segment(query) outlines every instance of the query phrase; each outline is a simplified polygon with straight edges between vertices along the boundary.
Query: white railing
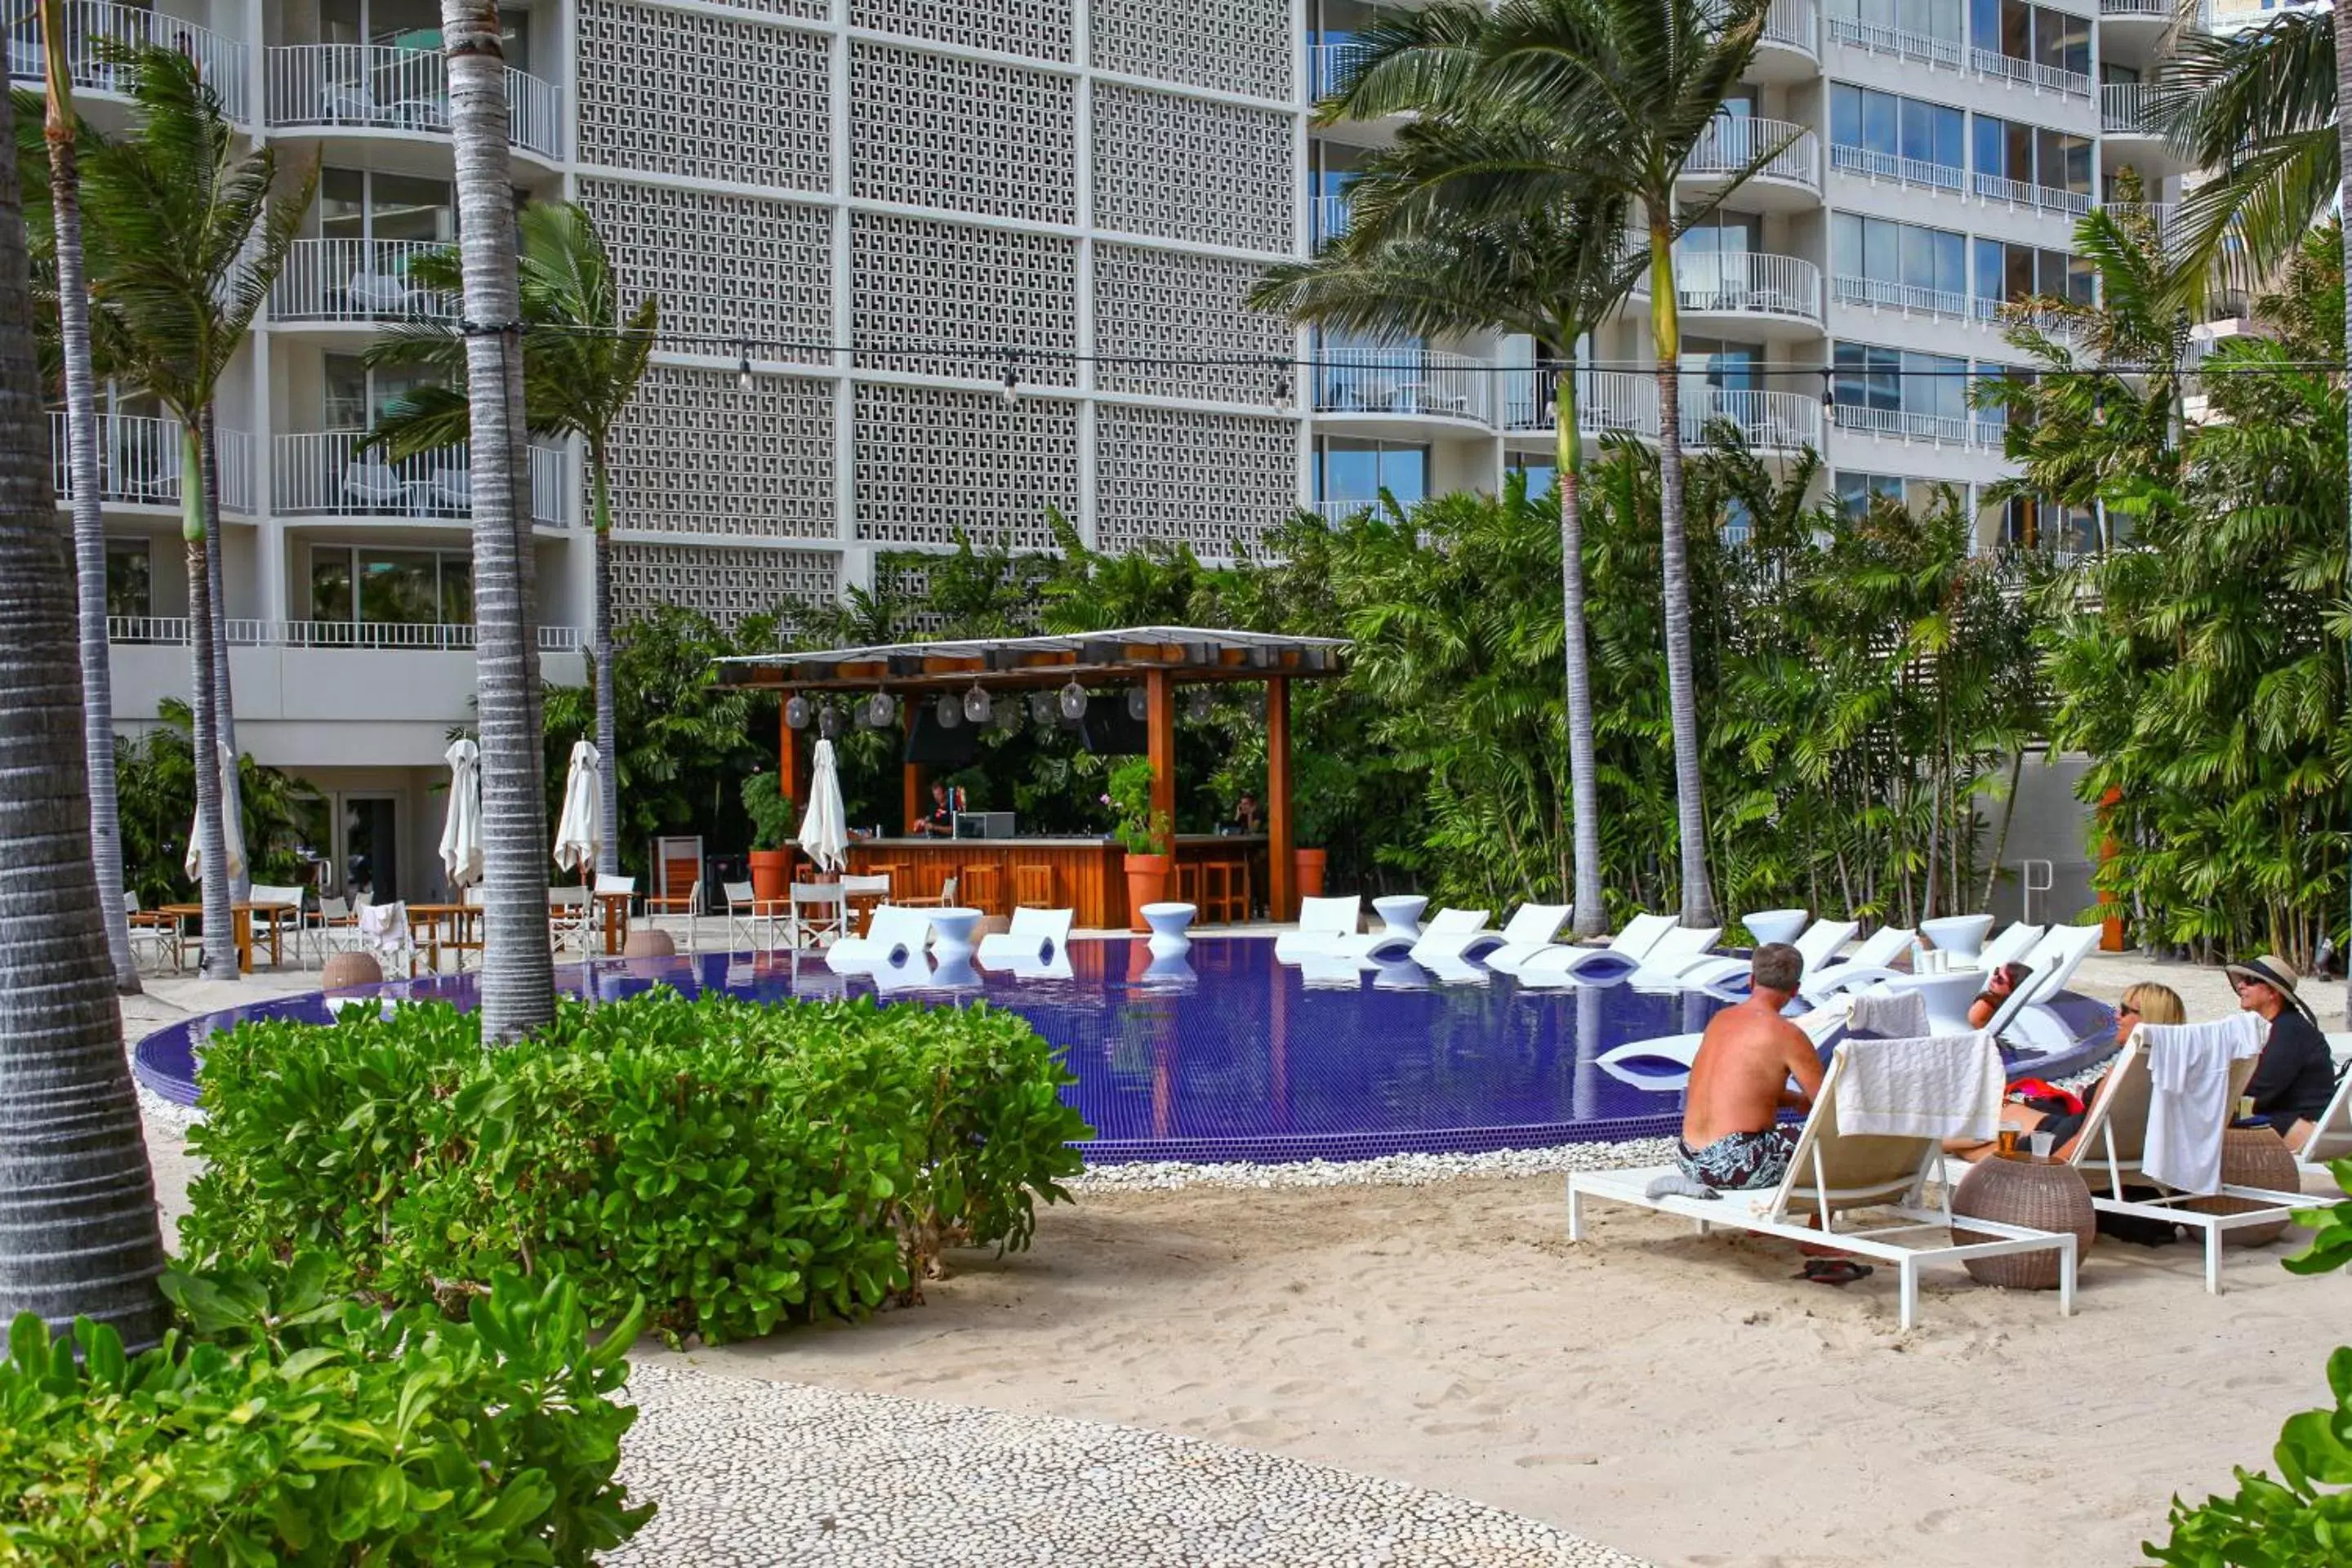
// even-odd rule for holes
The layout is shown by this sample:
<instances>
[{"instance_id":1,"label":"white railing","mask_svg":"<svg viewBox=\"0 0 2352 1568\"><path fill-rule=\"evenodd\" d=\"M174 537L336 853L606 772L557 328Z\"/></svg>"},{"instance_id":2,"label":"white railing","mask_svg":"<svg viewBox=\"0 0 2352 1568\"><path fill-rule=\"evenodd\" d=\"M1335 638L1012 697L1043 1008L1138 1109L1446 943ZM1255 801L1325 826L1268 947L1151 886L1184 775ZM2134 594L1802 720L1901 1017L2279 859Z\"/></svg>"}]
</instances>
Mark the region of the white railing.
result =
<instances>
[{"instance_id":1,"label":"white railing","mask_svg":"<svg viewBox=\"0 0 2352 1568\"><path fill-rule=\"evenodd\" d=\"M1677 257L1675 263L1678 307L1685 311L1760 314L1796 317L1819 323L1822 317L1820 272L1813 264L1801 258L1760 252L1732 252ZM1633 294L1646 299L1650 287L1645 274L1634 284Z\"/></svg>"},{"instance_id":2,"label":"white railing","mask_svg":"<svg viewBox=\"0 0 2352 1568\"><path fill-rule=\"evenodd\" d=\"M1832 169L1873 178L1890 179L1922 187L1958 191L1965 187L1966 173L1963 168L1848 144L1833 144L1830 152Z\"/></svg>"},{"instance_id":3,"label":"white railing","mask_svg":"<svg viewBox=\"0 0 2352 1568\"><path fill-rule=\"evenodd\" d=\"M1851 18L1832 16L1825 22L1831 41L1870 52L1956 70L1962 65L1964 45L1957 38L1944 37Z\"/></svg>"},{"instance_id":4,"label":"white railing","mask_svg":"<svg viewBox=\"0 0 2352 1568\"><path fill-rule=\"evenodd\" d=\"M1811 56L1818 52L1816 10L1813 0L1771 0L1760 36L1763 42L1796 48Z\"/></svg>"},{"instance_id":5,"label":"white railing","mask_svg":"<svg viewBox=\"0 0 2352 1568\"><path fill-rule=\"evenodd\" d=\"M1790 449L1820 444L1820 402L1812 396L1787 392L1684 387L1680 400L1680 426L1685 446L1704 445L1726 421L1737 428L1748 446L1763 448Z\"/></svg>"},{"instance_id":6,"label":"white railing","mask_svg":"<svg viewBox=\"0 0 2352 1568\"><path fill-rule=\"evenodd\" d=\"M1320 100L1336 90L1345 80L1361 54L1362 46L1350 38L1347 41L1315 43L1308 47L1309 99Z\"/></svg>"},{"instance_id":7,"label":"white railing","mask_svg":"<svg viewBox=\"0 0 2352 1568\"><path fill-rule=\"evenodd\" d=\"M2120 223L2144 222L2153 228L2159 244L2168 246L2174 239L2179 209L2176 203L2107 203L2101 205Z\"/></svg>"},{"instance_id":8,"label":"white railing","mask_svg":"<svg viewBox=\"0 0 2352 1568\"><path fill-rule=\"evenodd\" d=\"M1971 47L1969 57L1972 68L1979 74L2021 85L2084 99L2091 97L2092 79L2085 74L1979 47Z\"/></svg>"},{"instance_id":9,"label":"white railing","mask_svg":"<svg viewBox=\"0 0 2352 1568\"><path fill-rule=\"evenodd\" d=\"M1977 444L1998 450L2005 447L2007 422L2003 416L1990 416L1980 413L1971 421L1973 437Z\"/></svg>"},{"instance_id":10,"label":"white railing","mask_svg":"<svg viewBox=\"0 0 2352 1568\"><path fill-rule=\"evenodd\" d=\"M2147 114L2154 97L2153 83L2104 83L2100 89L2102 128L2105 132L2146 135L2161 134L2147 128Z\"/></svg>"},{"instance_id":11,"label":"white railing","mask_svg":"<svg viewBox=\"0 0 2352 1568\"><path fill-rule=\"evenodd\" d=\"M220 96L226 115L234 121L250 119L247 96L248 50L244 41L226 37L198 24L157 11L97 0L67 0L64 8L69 65L75 88L103 93L127 92L124 69L102 58L101 43L110 41L128 49L153 46L175 49L196 62L199 78ZM42 37L37 12L29 4L12 5L7 32L9 77L37 82L45 79Z\"/></svg>"},{"instance_id":12,"label":"white railing","mask_svg":"<svg viewBox=\"0 0 2352 1568\"><path fill-rule=\"evenodd\" d=\"M1349 199L1344 195L1324 195L1315 198L1313 236L1318 245L1328 244L1345 235L1349 227Z\"/></svg>"},{"instance_id":13,"label":"white railing","mask_svg":"<svg viewBox=\"0 0 2352 1568\"><path fill-rule=\"evenodd\" d=\"M1685 446L1704 446L1727 420L1750 446L1780 449L1820 444L1821 405L1813 396L1797 393L1729 390L1685 384L1681 396L1681 431ZM1579 430L1582 436L1629 435L1646 440L1656 440L1661 428L1656 377L1643 372L1585 371L1577 374ZM1549 368L1512 370L1504 374L1503 426L1512 432L1550 432L1554 416L1551 392L1556 373Z\"/></svg>"},{"instance_id":14,"label":"white railing","mask_svg":"<svg viewBox=\"0 0 2352 1568\"><path fill-rule=\"evenodd\" d=\"M1317 407L1320 412L1435 416L1485 423L1489 419L1491 366L1465 356L1415 347L1337 346L1318 351Z\"/></svg>"},{"instance_id":15,"label":"white railing","mask_svg":"<svg viewBox=\"0 0 2352 1568\"><path fill-rule=\"evenodd\" d=\"M393 462L379 450L362 450L366 432L343 430L277 436L273 441L273 511L281 516L322 515L384 517L423 520L471 518L469 449L461 443ZM562 526L566 520L565 454L557 449L533 447L529 468L530 510L532 521Z\"/></svg>"},{"instance_id":16,"label":"white railing","mask_svg":"<svg viewBox=\"0 0 2352 1568\"><path fill-rule=\"evenodd\" d=\"M99 419L100 499L105 502L178 508L182 502L183 443L181 424L167 417L100 415ZM215 437L221 505L224 510L248 514L253 509L252 439L248 433L216 428ZM50 414L53 486L60 504L71 500L68 416L61 410Z\"/></svg>"},{"instance_id":17,"label":"white railing","mask_svg":"<svg viewBox=\"0 0 2352 1568\"><path fill-rule=\"evenodd\" d=\"M2168 21L2176 15L2179 8L2173 0L2100 0L2099 12L2102 16L2151 17Z\"/></svg>"},{"instance_id":18,"label":"white railing","mask_svg":"<svg viewBox=\"0 0 2352 1568\"><path fill-rule=\"evenodd\" d=\"M267 118L272 127L318 126L353 127L446 133L449 128L450 105L443 56L438 51L370 45L299 45L268 49ZM506 71L510 143L551 157L562 156L560 89L510 67Z\"/></svg>"},{"instance_id":19,"label":"white railing","mask_svg":"<svg viewBox=\"0 0 2352 1568\"><path fill-rule=\"evenodd\" d=\"M1811 132L1799 125L1776 120L1740 116L1719 116L1710 122L1682 167L1684 175L1703 176L1737 174L1772 149L1779 148L1758 172L1759 177L1793 182L1816 190L1820 187L1819 143Z\"/></svg>"},{"instance_id":20,"label":"white railing","mask_svg":"<svg viewBox=\"0 0 2352 1568\"><path fill-rule=\"evenodd\" d=\"M566 448L533 444L527 446L528 475L528 509L533 523L561 527L572 525L572 515L570 478L572 470L571 453Z\"/></svg>"},{"instance_id":21,"label":"white railing","mask_svg":"<svg viewBox=\"0 0 2352 1568\"><path fill-rule=\"evenodd\" d=\"M1975 192L1979 196L2020 205L2032 205L2045 210L2079 217L2090 211L2091 200L2088 195L2033 184L1980 172L1974 176Z\"/></svg>"},{"instance_id":22,"label":"white railing","mask_svg":"<svg viewBox=\"0 0 2352 1568\"><path fill-rule=\"evenodd\" d=\"M449 251L448 245L426 241L313 238L296 241L272 289L270 310L277 321L372 321L388 320L457 320L461 312L458 296L418 288L408 282L409 265L418 257Z\"/></svg>"},{"instance_id":23,"label":"white railing","mask_svg":"<svg viewBox=\"0 0 2352 1568\"><path fill-rule=\"evenodd\" d=\"M1834 405L1834 425L1839 428L1905 439L1966 445L1970 439L1970 420L1963 416L1943 416L1896 409L1872 408L1840 401Z\"/></svg>"},{"instance_id":24,"label":"white railing","mask_svg":"<svg viewBox=\"0 0 2352 1568\"><path fill-rule=\"evenodd\" d=\"M1894 309L1911 313L1961 317L1968 313L1968 298L1960 292L1858 276L1840 275L1832 279L1833 297L1842 304Z\"/></svg>"},{"instance_id":25,"label":"white railing","mask_svg":"<svg viewBox=\"0 0 2352 1568\"><path fill-rule=\"evenodd\" d=\"M227 638L233 646L319 648L413 649L462 652L475 647L476 633L472 624L365 623L325 620L278 622L233 618L226 623ZM186 646L191 633L188 616L109 616L109 642L117 644ZM541 625L535 632L541 652L575 652L583 643L579 628Z\"/></svg>"}]
</instances>

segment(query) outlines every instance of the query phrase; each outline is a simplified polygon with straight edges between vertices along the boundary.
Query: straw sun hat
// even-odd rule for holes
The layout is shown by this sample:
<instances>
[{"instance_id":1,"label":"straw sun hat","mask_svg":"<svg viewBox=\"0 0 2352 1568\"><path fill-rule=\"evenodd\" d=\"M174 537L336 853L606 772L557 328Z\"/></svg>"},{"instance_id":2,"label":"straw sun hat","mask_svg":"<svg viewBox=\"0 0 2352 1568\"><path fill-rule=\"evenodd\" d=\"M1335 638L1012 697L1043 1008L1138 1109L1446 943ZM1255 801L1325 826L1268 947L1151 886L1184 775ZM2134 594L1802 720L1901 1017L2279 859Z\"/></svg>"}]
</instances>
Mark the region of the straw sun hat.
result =
<instances>
[{"instance_id":1,"label":"straw sun hat","mask_svg":"<svg viewBox=\"0 0 2352 1568\"><path fill-rule=\"evenodd\" d=\"M2311 1009L2295 990L2298 976L2293 966L2276 954L2265 954L2257 958L2225 964L2225 973L2233 979L2265 984L2276 991L2286 1003L2309 1017Z\"/></svg>"}]
</instances>

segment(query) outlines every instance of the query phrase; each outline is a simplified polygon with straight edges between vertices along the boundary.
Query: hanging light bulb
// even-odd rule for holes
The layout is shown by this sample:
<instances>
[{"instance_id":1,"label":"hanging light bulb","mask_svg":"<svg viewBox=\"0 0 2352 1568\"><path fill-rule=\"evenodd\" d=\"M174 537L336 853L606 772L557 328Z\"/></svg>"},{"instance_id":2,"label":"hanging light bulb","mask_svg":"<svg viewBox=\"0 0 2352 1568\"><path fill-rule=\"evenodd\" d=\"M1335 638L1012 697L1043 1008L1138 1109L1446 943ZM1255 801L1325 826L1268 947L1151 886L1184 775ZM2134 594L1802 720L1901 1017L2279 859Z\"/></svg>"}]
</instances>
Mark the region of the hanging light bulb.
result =
<instances>
[{"instance_id":1,"label":"hanging light bulb","mask_svg":"<svg viewBox=\"0 0 2352 1568\"><path fill-rule=\"evenodd\" d=\"M1088 705L1088 698L1085 689L1073 679L1061 689L1058 700L1060 711L1064 718L1074 721L1083 717Z\"/></svg>"},{"instance_id":2,"label":"hanging light bulb","mask_svg":"<svg viewBox=\"0 0 2352 1568\"><path fill-rule=\"evenodd\" d=\"M1212 716L1213 701L1210 690L1205 686L1192 689L1188 698L1188 715L1193 722L1204 722Z\"/></svg>"},{"instance_id":3,"label":"hanging light bulb","mask_svg":"<svg viewBox=\"0 0 2352 1568\"><path fill-rule=\"evenodd\" d=\"M829 740L839 738L844 726L842 710L828 704L820 708L817 718L819 733L824 738Z\"/></svg>"},{"instance_id":4,"label":"hanging light bulb","mask_svg":"<svg viewBox=\"0 0 2352 1568\"><path fill-rule=\"evenodd\" d=\"M975 683L962 698L962 710L964 717L976 726L987 724L992 716L992 706L989 693Z\"/></svg>"},{"instance_id":5,"label":"hanging light bulb","mask_svg":"<svg viewBox=\"0 0 2352 1568\"><path fill-rule=\"evenodd\" d=\"M897 709L895 700L887 692L876 692L865 704L866 721L870 727L879 730L889 727L895 720Z\"/></svg>"},{"instance_id":6,"label":"hanging light bulb","mask_svg":"<svg viewBox=\"0 0 2352 1568\"><path fill-rule=\"evenodd\" d=\"M1057 715L1055 693L1041 690L1032 693L1028 700L1029 715L1033 723L1040 727L1050 724Z\"/></svg>"},{"instance_id":7,"label":"hanging light bulb","mask_svg":"<svg viewBox=\"0 0 2352 1568\"><path fill-rule=\"evenodd\" d=\"M784 704L784 719L788 727L795 731L803 731L808 727L812 717L812 705L804 696L795 693Z\"/></svg>"},{"instance_id":8,"label":"hanging light bulb","mask_svg":"<svg viewBox=\"0 0 2352 1568\"><path fill-rule=\"evenodd\" d=\"M1832 372L1827 368L1821 372L1822 383L1821 403L1824 410L1833 410L1835 404L1834 384Z\"/></svg>"},{"instance_id":9,"label":"hanging light bulb","mask_svg":"<svg viewBox=\"0 0 2352 1568\"><path fill-rule=\"evenodd\" d=\"M737 384L740 392L747 394L753 392L756 385L750 358L747 341L739 340L739 362L737 373Z\"/></svg>"},{"instance_id":10,"label":"hanging light bulb","mask_svg":"<svg viewBox=\"0 0 2352 1568\"><path fill-rule=\"evenodd\" d=\"M1130 719L1140 721L1146 719L1149 706L1145 689L1139 687L1130 687L1128 691L1126 701L1127 711Z\"/></svg>"},{"instance_id":11,"label":"hanging light bulb","mask_svg":"<svg viewBox=\"0 0 2352 1568\"><path fill-rule=\"evenodd\" d=\"M1277 410L1288 411L1293 405L1293 385L1288 363L1276 360L1274 363L1275 380L1274 405Z\"/></svg>"},{"instance_id":12,"label":"hanging light bulb","mask_svg":"<svg viewBox=\"0 0 2352 1568\"><path fill-rule=\"evenodd\" d=\"M939 727L944 730L956 729L962 721L962 709L953 693L942 693L935 705L935 716Z\"/></svg>"},{"instance_id":13,"label":"hanging light bulb","mask_svg":"<svg viewBox=\"0 0 2352 1568\"><path fill-rule=\"evenodd\" d=\"M1008 406L1017 404L1021 396L1018 351L1014 351L1008 359L1003 374L1003 400Z\"/></svg>"}]
</instances>

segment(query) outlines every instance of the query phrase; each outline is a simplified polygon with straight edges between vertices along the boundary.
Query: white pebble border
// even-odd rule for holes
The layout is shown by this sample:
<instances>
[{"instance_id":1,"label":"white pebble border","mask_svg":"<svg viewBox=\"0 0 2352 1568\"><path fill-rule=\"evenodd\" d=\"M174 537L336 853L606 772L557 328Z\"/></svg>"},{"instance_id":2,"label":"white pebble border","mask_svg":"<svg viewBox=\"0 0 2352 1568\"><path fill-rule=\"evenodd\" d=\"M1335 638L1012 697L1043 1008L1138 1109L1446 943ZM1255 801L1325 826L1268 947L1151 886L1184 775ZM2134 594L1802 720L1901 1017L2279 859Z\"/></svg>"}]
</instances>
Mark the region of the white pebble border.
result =
<instances>
[{"instance_id":1,"label":"white pebble border","mask_svg":"<svg viewBox=\"0 0 2352 1568\"><path fill-rule=\"evenodd\" d=\"M1664 1163L1673 1156L1673 1141L1664 1137L1611 1142L1576 1142L1554 1146L1465 1153L1402 1153L1351 1162L1223 1163L1143 1162L1088 1166L1083 1173L1063 1184L1075 1194L1178 1189L1192 1186L1285 1189L1369 1185L1420 1186L1463 1177L1525 1177L1622 1166Z\"/></svg>"},{"instance_id":2,"label":"white pebble border","mask_svg":"<svg viewBox=\"0 0 2352 1568\"><path fill-rule=\"evenodd\" d=\"M1390 1563L1405 1568L1644 1568L1638 1559L1570 1537L1536 1521L1398 1483L1178 1436L1085 1421L946 1405L893 1396L726 1377L638 1363L628 1388L642 1415L625 1443L620 1474L634 1496L656 1499L659 1511L629 1545L602 1558L612 1568L918 1568L1046 1564L1096 1568L1332 1568Z\"/></svg>"}]
</instances>

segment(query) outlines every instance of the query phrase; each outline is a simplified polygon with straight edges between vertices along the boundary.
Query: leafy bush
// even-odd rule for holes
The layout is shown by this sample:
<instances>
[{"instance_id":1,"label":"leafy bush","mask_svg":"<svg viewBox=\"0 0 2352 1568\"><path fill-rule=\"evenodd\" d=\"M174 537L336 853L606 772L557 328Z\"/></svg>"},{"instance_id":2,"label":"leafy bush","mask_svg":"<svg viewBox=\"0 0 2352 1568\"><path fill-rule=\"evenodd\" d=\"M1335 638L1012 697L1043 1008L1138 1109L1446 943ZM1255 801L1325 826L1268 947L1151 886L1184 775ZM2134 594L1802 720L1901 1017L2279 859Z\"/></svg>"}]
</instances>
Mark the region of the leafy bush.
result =
<instances>
[{"instance_id":1,"label":"leafy bush","mask_svg":"<svg viewBox=\"0 0 2352 1568\"><path fill-rule=\"evenodd\" d=\"M469 1324L451 1324L423 1310L390 1315L329 1292L326 1260L308 1255L278 1277L167 1275L165 1286L186 1322L156 1349L128 1358L112 1329L83 1321L54 1342L37 1316L18 1317L0 1372L0 1563L76 1568L155 1561L191 1565L285 1563L585 1564L634 1534L654 1510L627 1507L614 1471L635 1409L614 1402L635 1323L626 1321L593 1350L576 1292L561 1279L534 1285L506 1275L474 1302Z\"/></svg>"},{"instance_id":2,"label":"leafy bush","mask_svg":"<svg viewBox=\"0 0 2352 1568\"><path fill-rule=\"evenodd\" d=\"M567 1004L542 1036L486 1053L474 1016L435 1003L328 1026L251 1023L211 1040L203 1070L205 1122L191 1138L207 1168L193 1185L182 1243L197 1259L234 1260L316 1247L341 1260L353 1285L399 1303L436 1300L453 1311L503 1270L562 1274L575 1283L590 1313L614 1313L642 1296L659 1332L719 1342L821 1316L855 1317L911 1289L950 1244L1028 1246L1037 1195L1055 1202L1081 1161L1066 1143L1089 1132L1057 1093L1072 1078L1024 1019L983 1005L950 1009L803 1001L774 1005L659 991L611 1005Z\"/></svg>"}]
</instances>

